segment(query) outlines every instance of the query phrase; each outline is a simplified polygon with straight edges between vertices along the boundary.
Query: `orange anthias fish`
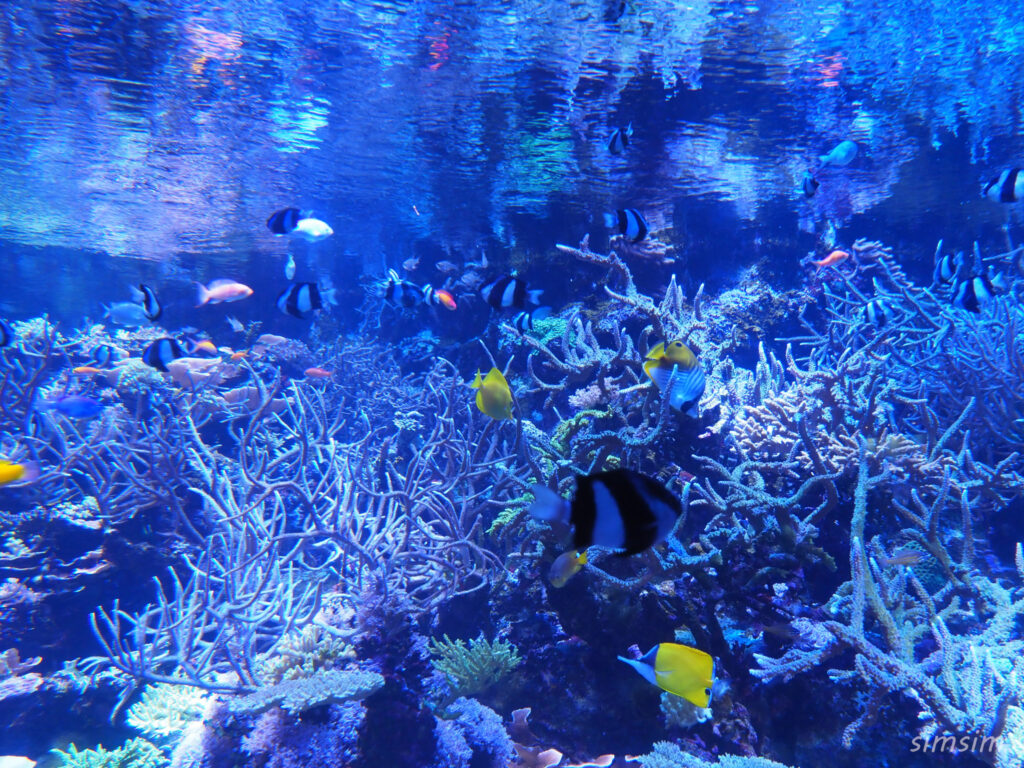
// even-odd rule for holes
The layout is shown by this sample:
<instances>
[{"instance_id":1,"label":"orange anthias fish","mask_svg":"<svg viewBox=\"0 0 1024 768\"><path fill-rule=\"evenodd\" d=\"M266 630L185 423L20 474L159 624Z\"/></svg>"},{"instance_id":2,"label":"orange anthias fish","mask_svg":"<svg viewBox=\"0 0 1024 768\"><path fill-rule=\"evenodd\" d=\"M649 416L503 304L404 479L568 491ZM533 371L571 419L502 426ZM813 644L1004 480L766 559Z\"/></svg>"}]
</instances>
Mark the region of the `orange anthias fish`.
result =
<instances>
[{"instance_id":1,"label":"orange anthias fish","mask_svg":"<svg viewBox=\"0 0 1024 768\"><path fill-rule=\"evenodd\" d=\"M827 256L823 260L813 261L812 262L819 270L826 267L836 266L848 259L850 255L848 252L841 250L834 250Z\"/></svg>"},{"instance_id":2,"label":"orange anthias fish","mask_svg":"<svg viewBox=\"0 0 1024 768\"><path fill-rule=\"evenodd\" d=\"M305 375L310 378L319 379L323 379L330 378L333 374L333 372L319 367L310 367L304 371Z\"/></svg>"},{"instance_id":3,"label":"orange anthias fish","mask_svg":"<svg viewBox=\"0 0 1024 768\"><path fill-rule=\"evenodd\" d=\"M97 367L85 365L86 366L79 366L72 369L73 374L84 375L105 373L106 371Z\"/></svg>"},{"instance_id":4,"label":"orange anthias fish","mask_svg":"<svg viewBox=\"0 0 1024 768\"><path fill-rule=\"evenodd\" d=\"M452 293L444 289L434 289L432 296L434 303L440 304L450 311L453 311L457 309L457 303Z\"/></svg>"}]
</instances>

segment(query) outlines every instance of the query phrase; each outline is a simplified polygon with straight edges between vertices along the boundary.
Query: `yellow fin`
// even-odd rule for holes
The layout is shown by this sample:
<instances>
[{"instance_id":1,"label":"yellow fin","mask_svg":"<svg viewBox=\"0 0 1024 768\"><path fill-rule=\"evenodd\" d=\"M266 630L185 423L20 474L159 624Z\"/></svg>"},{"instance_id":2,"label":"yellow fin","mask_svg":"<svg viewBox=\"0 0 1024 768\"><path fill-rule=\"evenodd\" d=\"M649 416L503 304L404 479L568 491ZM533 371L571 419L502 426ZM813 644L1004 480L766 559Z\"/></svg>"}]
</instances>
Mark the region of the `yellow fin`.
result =
<instances>
[{"instance_id":1,"label":"yellow fin","mask_svg":"<svg viewBox=\"0 0 1024 768\"><path fill-rule=\"evenodd\" d=\"M663 690L681 697L700 707L706 707L710 704L711 691L714 680L714 659L708 654L698 649L675 643L660 643L656 654L654 669L657 683Z\"/></svg>"},{"instance_id":2,"label":"yellow fin","mask_svg":"<svg viewBox=\"0 0 1024 768\"><path fill-rule=\"evenodd\" d=\"M646 354L646 360L655 360L664 356L665 354L665 345L663 342L658 344Z\"/></svg>"}]
</instances>

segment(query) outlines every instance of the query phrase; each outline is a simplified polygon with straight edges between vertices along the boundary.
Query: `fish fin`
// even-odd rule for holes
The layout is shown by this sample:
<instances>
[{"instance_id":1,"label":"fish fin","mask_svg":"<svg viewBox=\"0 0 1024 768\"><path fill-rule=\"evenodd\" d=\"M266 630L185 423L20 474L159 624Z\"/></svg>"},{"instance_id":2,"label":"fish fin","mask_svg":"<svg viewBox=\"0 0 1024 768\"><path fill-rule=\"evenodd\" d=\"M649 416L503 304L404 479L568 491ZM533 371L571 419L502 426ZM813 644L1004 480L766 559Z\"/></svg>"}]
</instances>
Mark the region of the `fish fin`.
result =
<instances>
[{"instance_id":1,"label":"fish fin","mask_svg":"<svg viewBox=\"0 0 1024 768\"><path fill-rule=\"evenodd\" d=\"M539 305L541 300L541 296L543 292L543 289L535 289L527 291L527 301L533 304Z\"/></svg>"},{"instance_id":2,"label":"fish fin","mask_svg":"<svg viewBox=\"0 0 1024 768\"><path fill-rule=\"evenodd\" d=\"M229 278L221 278L213 281L208 284L207 288L210 289L225 285L233 285L236 281Z\"/></svg>"},{"instance_id":3,"label":"fish fin","mask_svg":"<svg viewBox=\"0 0 1024 768\"><path fill-rule=\"evenodd\" d=\"M665 346L664 342L660 342L646 354L646 360L655 360L664 356L665 354Z\"/></svg>"},{"instance_id":4,"label":"fish fin","mask_svg":"<svg viewBox=\"0 0 1024 768\"><path fill-rule=\"evenodd\" d=\"M618 219L616 215L611 213L603 213L603 222L607 228L613 228L617 226Z\"/></svg>"},{"instance_id":5,"label":"fish fin","mask_svg":"<svg viewBox=\"0 0 1024 768\"><path fill-rule=\"evenodd\" d=\"M645 679L653 685L659 685L653 668L642 659L633 659L621 656L617 656L618 660L622 661L633 668Z\"/></svg>"},{"instance_id":6,"label":"fish fin","mask_svg":"<svg viewBox=\"0 0 1024 768\"><path fill-rule=\"evenodd\" d=\"M480 371L478 369L475 375L473 382L469 385L475 389L480 389L483 385L483 377Z\"/></svg>"},{"instance_id":7,"label":"fish fin","mask_svg":"<svg viewBox=\"0 0 1024 768\"><path fill-rule=\"evenodd\" d=\"M531 316L531 320L534 322L546 319L552 314L552 307L540 306L534 310Z\"/></svg>"},{"instance_id":8,"label":"fish fin","mask_svg":"<svg viewBox=\"0 0 1024 768\"><path fill-rule=\"evenodd\" d=\"M568 522L569 507L565 499L549 488L539 485L534 485L531 489L535 497L529 508L529 514L538 520Z\"/></svg>"},{"instance_id":9,"label":"fish fin","mask_svg":"<svg viewBox=\"0 0 1024 768\"><path fill-rule=\"evenodd\" d=\"M320 291L321 299L324 305L338 306L337 295L337 288L327 288Z\"/></svg>"},{"instance_id":10,"label":"fish fin","mask_svg":"<svg viewBox=\"0 0 1024 768\"><path fill-rule=\"evenodd\" d=\"M197 287L197 303L196 307L201 307L208 303L210 299L210 291L203 284L196 281L195 284Z\"/></svg>"},{"instance_id":11,"label":"fish fin","mask_svg":"<svg viewBox=\"0 0 1024 768\"><path fill-rule=\"evenodd\" d=\"M136 303L145 301L146 296L145 293L134 285L130 285L129 287L132 299Z\"/></svg>"}]
</instances>

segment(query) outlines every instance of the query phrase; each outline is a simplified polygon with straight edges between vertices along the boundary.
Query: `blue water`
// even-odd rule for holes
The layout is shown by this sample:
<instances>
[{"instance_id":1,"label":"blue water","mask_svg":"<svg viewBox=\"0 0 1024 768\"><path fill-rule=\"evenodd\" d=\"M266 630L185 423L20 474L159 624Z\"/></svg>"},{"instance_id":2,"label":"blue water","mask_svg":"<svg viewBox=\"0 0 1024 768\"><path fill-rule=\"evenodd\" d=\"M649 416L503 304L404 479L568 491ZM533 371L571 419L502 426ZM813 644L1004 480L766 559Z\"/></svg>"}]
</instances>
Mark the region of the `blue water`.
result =
<instances>
[{"instance_id":1,"label":"blue water","mask_svg":"<svg viewBox=\"0 0 1024 768\"><path fill-rule=\"evenodd\" d=\"M0 766L615 766L1024 765L1022 534L1024 203L985 199L984 185L1024 164L1020 14L1015 2L533 1L511 2L181 3L25 0L0 8L0 420ZM156 292L161 314L139 327L118 326L105 311L142 284ZM327 223L334 233L316 242L270 232L266 218L287 206ZM577 502L568 521L541 521L529 512L539 484ZM661 487L671 501L601 490L626 469ZM480 287L506 274L542 296L507 307ZM247 298L197 306L197 285L228 279L252 289ZM630 244L602 220L622 208L640 212L650 233ZM278 308L302 284L318 287L326 304L292 317ZM661 390L706 378L695 409L674 410ZM666 648L652 686L619 660ZM932 269L937 255L961 255L956 277L938 282ZM404 282L412 308L385 299L390 269ZM818 160L844 140L858 149L847 165ZM680 340L694 356L661 360L655 345ZM528 329L519 313L538 306L551 313ZM611 133L629 128L629 146L610 152Z\"/></svg>"}]
</instances>

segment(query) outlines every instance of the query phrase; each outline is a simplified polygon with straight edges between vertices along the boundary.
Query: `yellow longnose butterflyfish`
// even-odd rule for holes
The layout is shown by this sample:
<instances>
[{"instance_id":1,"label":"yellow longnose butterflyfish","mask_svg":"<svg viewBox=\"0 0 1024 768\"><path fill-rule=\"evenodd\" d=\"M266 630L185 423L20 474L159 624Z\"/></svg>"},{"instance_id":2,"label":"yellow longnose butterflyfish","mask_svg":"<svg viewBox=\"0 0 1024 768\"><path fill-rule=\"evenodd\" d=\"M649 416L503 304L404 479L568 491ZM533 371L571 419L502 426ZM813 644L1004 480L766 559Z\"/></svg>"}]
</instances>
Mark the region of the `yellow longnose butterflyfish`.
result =
<instances>
[{"instance_id":1,"label":"yellow longnose butterflyfish","mask_svg":"<svg viewBox=\"0 0 1024 768\"><path fill-rule=\"evenodd\" d=\"M480 411L496 420L512 419L512 395L507 381L499 369L492 367L485 377L478 371L471 386L477 390L476 399L476 405Z\"/></svg>"},{"instance_id":2,"label":"yellow longnose butterflyfish","mask_svg":"<svg viewBox=\"0 0 1024 768\"><path fill-rule=\"evenodd\" d=\"M649 352L644 363L644 372L670 400L670 405L677 410L684 411L693 416L697 416L697 406L704 391L706 382L705 373L696 356L682 341L676 340L666 344L660 343ZM665 392L671 383L671 392Z\"/></svg>"},{"instance_id":3,"label":"yellow longnose butterflyfish","mask_svg":"<svg viewBox=\"0 0 1024 768\"><path fill-rule=\"evenodd\" d=\"M617 658L631 666L646 679L663 690L686 699L698 707L709 707L711 698L712 688L714 681L714 658L699 649L676 643L660 643L639 659L629 659L621 656Z\"/></svg>"},{"instance_id":4,"label":"yellow longnose butterflyfish","mask_svg":"<svg viewBox=\"0 0 1024 768\"><path fill-rule=\"evenodd\" d=\"M0 460L0 487L21 481L30 482L38 475L38 468L32 463L24 464L16 463L4 460Z\"/></svg>"}]
</instances>

